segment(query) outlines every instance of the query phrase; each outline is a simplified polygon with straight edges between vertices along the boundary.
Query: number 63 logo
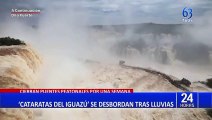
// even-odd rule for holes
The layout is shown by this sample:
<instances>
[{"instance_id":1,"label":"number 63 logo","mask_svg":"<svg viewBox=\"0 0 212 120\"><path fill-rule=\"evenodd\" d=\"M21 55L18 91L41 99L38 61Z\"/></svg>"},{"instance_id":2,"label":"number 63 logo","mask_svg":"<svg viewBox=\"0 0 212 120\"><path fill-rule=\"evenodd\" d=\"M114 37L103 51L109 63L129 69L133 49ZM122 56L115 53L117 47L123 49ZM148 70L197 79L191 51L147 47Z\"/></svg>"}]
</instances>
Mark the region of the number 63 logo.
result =
<instances>
[{"instance_id":1,"label":"number 63 logo","mask_svg":"<svg viewBox=\"0 0 212 120\"><path fill-rule=\"evenodd\" d=\"M185 7L182 12L183 17L185 17L189 19L192 18L192 9L190 8Z\"/></svg>"}]
</instances>

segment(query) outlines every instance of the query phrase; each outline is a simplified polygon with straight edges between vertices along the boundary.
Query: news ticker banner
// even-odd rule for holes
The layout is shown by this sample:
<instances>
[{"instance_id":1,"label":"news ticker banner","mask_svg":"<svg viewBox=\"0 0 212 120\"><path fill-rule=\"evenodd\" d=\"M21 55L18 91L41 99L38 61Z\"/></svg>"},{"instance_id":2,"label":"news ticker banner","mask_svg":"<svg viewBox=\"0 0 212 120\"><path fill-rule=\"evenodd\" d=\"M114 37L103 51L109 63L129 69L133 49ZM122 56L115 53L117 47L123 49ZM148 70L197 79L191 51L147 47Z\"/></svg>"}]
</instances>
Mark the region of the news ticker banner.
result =
<instances>
[{"instance_id":1,"label":"news ticker banner","mask_svg":"<svg viewBox=\"0 0 212 120\"><path fill-rule=\"evenodd\" d=\"M118 90L116 89L57 89L29 89L31 90L23 89L0 89L0 108L212 108L212 92L141 92L133 93L131 92L127 93L123 92L124 89L119 89L119 93L113 91ZM102 92L96 92L101 90ZM130 91L132 89L127 89ZM104 92L102 91L107 91L109 92Z\"/></svg>"}]
</instances>

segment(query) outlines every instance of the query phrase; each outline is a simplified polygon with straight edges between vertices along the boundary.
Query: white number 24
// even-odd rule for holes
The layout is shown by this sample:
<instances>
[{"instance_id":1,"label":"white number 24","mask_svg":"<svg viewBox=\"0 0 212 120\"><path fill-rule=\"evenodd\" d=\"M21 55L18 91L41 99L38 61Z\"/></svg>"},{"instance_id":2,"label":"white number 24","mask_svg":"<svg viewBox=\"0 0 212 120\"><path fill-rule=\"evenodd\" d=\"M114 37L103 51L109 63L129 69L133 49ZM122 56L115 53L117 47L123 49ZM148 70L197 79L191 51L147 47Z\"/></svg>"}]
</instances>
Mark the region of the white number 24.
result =
<instances>
[{"instance_id":1,"label":"white number 24","mask_svg":"<svg viewBox=\"0 0 212 120\"><path fill-rule=\"evenodd\" d=\"M181 102L183 103L187 103L189 100L189 102L193 102L193 94L191 92L189 95L185 93L183 93L180 95L184 97L183 98Z\"/></svg>"}]
</instances>

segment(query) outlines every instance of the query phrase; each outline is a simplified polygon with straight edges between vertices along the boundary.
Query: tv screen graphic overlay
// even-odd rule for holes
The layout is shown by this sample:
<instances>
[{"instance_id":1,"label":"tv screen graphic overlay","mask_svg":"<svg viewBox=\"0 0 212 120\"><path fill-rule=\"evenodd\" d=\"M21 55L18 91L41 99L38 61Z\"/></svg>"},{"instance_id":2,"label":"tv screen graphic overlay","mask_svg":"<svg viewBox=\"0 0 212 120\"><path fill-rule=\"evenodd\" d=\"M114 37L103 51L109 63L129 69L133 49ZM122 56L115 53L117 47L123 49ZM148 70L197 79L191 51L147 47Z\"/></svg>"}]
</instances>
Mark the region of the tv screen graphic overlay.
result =
<instances>
[{"instance_id":1,"label":"tv screen graphic overlay","mask_svg":"<svg viewBox=\"0 0 212 120\"><path fill-rule=\"evenodd\" d=\"M196 93L186 92L182 93L178 92L179 93L169 92L154 92L132 93L105 93L58 93L22 93L15 92L11 93L1 93L1 102L0 107L3 108L212 108L211 98L212 94L209 92L200 93L194 92ZM42 89L39 90L42 91ZM65 90L60 90L63 91Z\"/></svg>"},{"instance_id":2,"label":"tv screen graphic overlay","mask_svg":"<svg viewBox=\"0 0 212 120\"><path fill-rule=\"evenodd\" d=\"M212 115L211 103L212 63L212 44L211 40L212 20L211 0L185 0L180 1L172 0L156 0L152 1L144 0L84 0L74 1L64 0L60 1L52 0L38 1L30 0L5 0L0 2L0 120L9 120L13 119L26 120L56 120L60 119L67 120L71 119L76 120L83 119L87 120L96 119L127 120L131 119L140 120L159 120L163 119L172 120L178 119L183 120L210 120Z\"/></svg>"}]
</instances>

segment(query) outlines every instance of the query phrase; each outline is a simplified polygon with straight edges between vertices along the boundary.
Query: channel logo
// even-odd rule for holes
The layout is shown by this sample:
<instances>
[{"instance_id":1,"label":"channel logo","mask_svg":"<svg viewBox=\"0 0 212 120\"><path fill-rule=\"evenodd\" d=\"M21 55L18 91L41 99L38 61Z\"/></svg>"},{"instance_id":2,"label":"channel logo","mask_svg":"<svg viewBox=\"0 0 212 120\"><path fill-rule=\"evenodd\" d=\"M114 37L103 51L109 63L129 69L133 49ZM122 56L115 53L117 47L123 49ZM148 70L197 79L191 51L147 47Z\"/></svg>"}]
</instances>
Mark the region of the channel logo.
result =
<instances>
[{"instance_id":1,"label":"channel logo","mask_svg":"<svg viewBox=\"0 0 212 120\"><path fill-rule=\"evenodd\" d=\"M182 12L183 20L182 18L183 22L192 22L193 12L192 8L188 8L186 7L184 8L183 8Z\"/></svg>"}]
</instances>

